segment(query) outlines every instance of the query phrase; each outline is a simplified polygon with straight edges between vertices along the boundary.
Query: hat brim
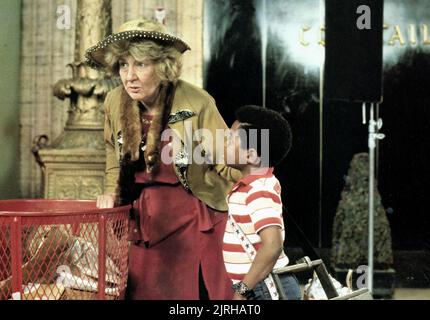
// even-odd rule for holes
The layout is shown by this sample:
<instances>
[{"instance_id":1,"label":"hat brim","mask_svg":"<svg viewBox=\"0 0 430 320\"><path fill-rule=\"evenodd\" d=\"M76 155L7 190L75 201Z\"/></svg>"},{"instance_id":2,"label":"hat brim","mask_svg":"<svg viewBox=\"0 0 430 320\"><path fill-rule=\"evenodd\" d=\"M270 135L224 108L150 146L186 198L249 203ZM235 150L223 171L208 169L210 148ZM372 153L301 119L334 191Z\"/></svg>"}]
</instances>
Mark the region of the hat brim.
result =
<instances>
[{"instance_id":1,"label":"hat brim","mask_svg":"<svg viewBox=\"0 0 430 320\"><path fill-rule=\"evenodd\" d=\"M107 50L108 46L114 43L126 40L151 40L162 44L169 45L174 47L181 53L191 49L185 42L178 38L164 33L144 31L134 30L136 31L126 31L110 35L101 41L96 45L86 50L85 57L85 62L91 67L95 69L103 69L107 67L107 64L104 58Z\"/></svg>"}]
</instances>

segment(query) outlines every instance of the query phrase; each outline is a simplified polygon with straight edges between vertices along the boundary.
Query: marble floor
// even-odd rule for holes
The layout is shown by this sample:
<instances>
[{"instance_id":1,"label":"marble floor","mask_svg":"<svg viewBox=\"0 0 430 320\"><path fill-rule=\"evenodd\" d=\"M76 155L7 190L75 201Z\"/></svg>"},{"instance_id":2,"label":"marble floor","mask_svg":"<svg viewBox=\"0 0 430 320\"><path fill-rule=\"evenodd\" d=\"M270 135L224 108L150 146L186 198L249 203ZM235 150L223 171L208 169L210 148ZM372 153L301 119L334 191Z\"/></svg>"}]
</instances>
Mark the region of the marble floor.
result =
<instances>
[{"instance_id":1,"label":"marble floor","mask_svg":"<svg viewBox=\"0 0 430 320\"><path fill-rule=\"evenodd\" d=\"M393 300L430 300L430 289L424 289L404 288L395 289Z\"/></svg>"},{"instance_id":2,"label":"marble floor","mask_svg":"<svg viewBox=\"0 0 430 320\"><path fill-rule=\"evenodd\" d=\"M426 289L418 288L396 288L392 300L430 300L430 288L424 288ZM304 285L300 285L302 293L303 295L304 289Z\"/></svg>"}]
</instances>

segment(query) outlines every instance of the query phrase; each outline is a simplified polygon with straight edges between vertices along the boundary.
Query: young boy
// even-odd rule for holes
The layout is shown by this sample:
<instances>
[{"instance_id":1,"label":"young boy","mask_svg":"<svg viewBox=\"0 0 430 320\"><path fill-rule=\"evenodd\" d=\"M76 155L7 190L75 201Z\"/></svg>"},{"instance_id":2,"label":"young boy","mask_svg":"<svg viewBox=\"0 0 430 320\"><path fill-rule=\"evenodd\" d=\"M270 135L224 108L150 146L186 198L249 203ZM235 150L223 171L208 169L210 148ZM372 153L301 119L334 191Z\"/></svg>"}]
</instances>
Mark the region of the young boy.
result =
<instances>
[{"instance_id":1,"label":"young boy","mask_svg":"<svg viewBox=\"0 0 430 320\"><path fill-rule=\"evenodd\" d=\"M283 243L285 236L282 214L281 187L279 182L273 173L273 167L281 162L290 150L292 137L290 125L278 112L257 106L243 106L236 111L236 120L232 125L225 149L225 154L227 165L240 170L243 175L242 179L235 184L227 197L229 212L223 243L223 253L225 266L229 276L233 283L234 299L238 300L255 299L269 300L276 297L276 290L270 289L271 283L266 284L264 280L274 268L280 268L286 266L289 261L283 250ZM301 293L296 277L289 275L281 275L281 281L285 292L289 300L301 299Z\"/></svg>"}]
</instances>

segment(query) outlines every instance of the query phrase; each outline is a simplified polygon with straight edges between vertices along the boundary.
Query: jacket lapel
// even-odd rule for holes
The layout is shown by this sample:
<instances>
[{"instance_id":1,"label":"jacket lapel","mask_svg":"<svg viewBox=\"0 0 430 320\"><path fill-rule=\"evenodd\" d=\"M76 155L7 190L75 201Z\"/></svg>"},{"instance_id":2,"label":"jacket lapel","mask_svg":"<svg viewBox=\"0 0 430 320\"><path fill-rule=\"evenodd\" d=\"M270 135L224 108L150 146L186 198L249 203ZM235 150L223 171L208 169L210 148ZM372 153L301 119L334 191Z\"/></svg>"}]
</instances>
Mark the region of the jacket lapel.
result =
<instances>
[{"instance_id":1,"label":"jacket lapel","mask_svg":"<svg viewBox=\"0 0 430 320\"><path fill-rule=\"evenodd\" d=\"M183 90L181 90L182 83L180 80L177 85L178 85L175 96L172 106L171 113L169 119L169 126L178 136L183 143L185 141L184 132L185 128L184 124L186 120L198 115L195 109L191 103Z\"/></svg>"}]
</instances>

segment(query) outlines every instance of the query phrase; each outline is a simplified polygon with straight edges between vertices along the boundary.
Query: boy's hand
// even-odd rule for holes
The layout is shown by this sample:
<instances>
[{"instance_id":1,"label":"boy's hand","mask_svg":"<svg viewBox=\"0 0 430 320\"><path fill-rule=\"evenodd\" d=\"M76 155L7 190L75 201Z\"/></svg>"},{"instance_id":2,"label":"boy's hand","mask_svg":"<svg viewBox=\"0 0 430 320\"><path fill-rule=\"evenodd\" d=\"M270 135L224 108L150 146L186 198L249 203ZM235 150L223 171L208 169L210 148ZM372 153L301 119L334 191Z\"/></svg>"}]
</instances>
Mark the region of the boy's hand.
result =
<instances>
[{"instance_id":1,"label":"boy's hand","mask_svg":"<svg viewBox=\"0 0 430 320\"><path fill-rule=\"evenodd\" d=\"M258 233L261 239L261 245L257 253L249 271L245 276L243 280L250 288L254 288L259 282L263 281L272 270L282 252L283 248L283 241L281 229L279 226L269 226L261 230L259 233Z\"/></svg>"},{"instance_id":2,"label":"boy's hand","mask_svg":"<svg viewBox=\"0 0 430 320\"><path fill-rule=\"evenodd\" d=\"M236 292L235 291L233 298L233 300L247 300L245 297Z\"/></svg>"}]
</instances>

